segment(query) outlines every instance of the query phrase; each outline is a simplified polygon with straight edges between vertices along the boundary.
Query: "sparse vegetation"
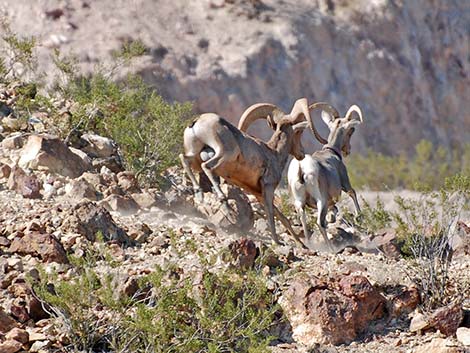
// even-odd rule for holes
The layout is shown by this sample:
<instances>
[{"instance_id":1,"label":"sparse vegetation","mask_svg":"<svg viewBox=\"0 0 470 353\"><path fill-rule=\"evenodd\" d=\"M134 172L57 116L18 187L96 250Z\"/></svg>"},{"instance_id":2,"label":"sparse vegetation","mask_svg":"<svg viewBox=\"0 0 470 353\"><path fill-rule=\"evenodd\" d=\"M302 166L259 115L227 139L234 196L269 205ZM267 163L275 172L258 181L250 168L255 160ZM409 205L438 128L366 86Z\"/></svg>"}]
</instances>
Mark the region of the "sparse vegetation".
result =
<instances>
[{"instance_id":1,"label":"sparse vegetation","mask_svg":"<svg viewBox=\"0 0 470 353\"><path fill-rule=\"evenodd\" d=\"M452 257L452 249L451 245L457 231L457 222L461 218L462 212L469 210L470 188L470 176L457 175L444 181L445 186L438 191L432 192L424 192L419 200L409 200L398 197L394 200L399 205L399 211L393 215L399 236L402 241L402 252L410 257L411 270L409 274L421 291L424 309L428 310L447 304L452 301L461 299L461 288L450 288L448 281L448 270Z\"/></svg>"},{"instance_id":2,"label":"sparse vegetation","mask_svg":"<svg viewBox=\"0 0 470 353\"><path fill-rule=\"evenodd\" d=\"M94 72L87 76L78 76L77 60L73 57L64 56L56 50L53 56L53 60L58 71L54 85L48 90L39 82L28 82L25 78L25 71L14 70L15 62L40 77L35 65L36 59L34 53L35 39L31 38L21 39L11 32L7 24L3 24L6 33L1 37L9 49L0 63L0 70L5 75L0 75L5 84L16 84L19 97L15 102L14 111L17 118L27 121L32 111L46 112L49 120L44 122L50 131L60 136L68 143L73 143L73 137L84 132L96 133L113 139L119 146L127 169L134 171L142 183L155 184L161 181L160 174L169 167L177 163L177 157L181 146L180 142L186 119L191 115L191 103L168 103L160 96L137 75L118 76L119 68L129 63L131 59L144 53L146 49L140 41L126 42L121 51L114 54L115 62L108 67L97 67ZM62 102L71 107L65 115L58 102Z\"/></svg>"},{"instance_id":3,"label":"sparse vegetation","mask_svg":"<svg viewBox=\"0 0 470 353\"><path fill-rule=\"evenodd\" d=\"M370 150L366 155L354 154L346 159L346 162L352 185L360 189L367 188L371 190L383 190L400 188L405 189L423 189L423 187L436 190L443 186L443 181L447 178L457 174L470 175L470 144L467 144L453 150L448 150L441 146L435 146L429 141L423 140L416 145L415 154L409 157L404 155L396 156L387 156Z\"/></svg>"},{"instance_id":4,"label":"sparse vegetation","mask_svg":"<svg viewBox=\"0 0 470 353\"><path fill-rule=\"evenodd\" d=\"M82 261L73 260L76 276L71 280L62 279L56 274L41 273L41 281L34 286L38 296L48 304L52 313L58 317L59 329L64 331L70 341L69 351L84 350L88 351L141 352L267 352L267 346L273 338L269 332L279 319L279 309L276 303L276 294L268 290L260 271L252 270L243 273L233 270L228 270L214 274L207 267L196 274L187 273L182 269L172 266L164 270L158 266L152 274L139 278L140 290L130 298L118 290L115 275L108 273L104 275L97 272L95 259L88 257Z\"/></svg>"}]
</instances>

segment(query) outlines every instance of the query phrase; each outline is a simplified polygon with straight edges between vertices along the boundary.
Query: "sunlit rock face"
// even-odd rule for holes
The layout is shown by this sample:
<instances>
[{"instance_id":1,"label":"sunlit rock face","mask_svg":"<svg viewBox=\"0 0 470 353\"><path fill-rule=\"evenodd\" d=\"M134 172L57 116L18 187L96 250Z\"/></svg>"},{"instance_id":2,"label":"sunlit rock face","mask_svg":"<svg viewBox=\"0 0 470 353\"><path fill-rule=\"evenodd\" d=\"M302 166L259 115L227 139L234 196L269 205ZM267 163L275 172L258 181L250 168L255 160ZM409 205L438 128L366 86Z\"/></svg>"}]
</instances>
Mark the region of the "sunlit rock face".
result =
<instances>
[{"instance_id":1,"label":"sunlit rock face","mask_svg":"<svg viewBox=\"0 0 470 353\"><path fill-rule=\"evenodd\" d=\"M210 111L220 113L235 123L248 105L258 102L272 102L287 110L297 98L306 96L310 101L327 101L333 103L343 115L351 104L358 104L363 110L366 123L361 126L352 140L354 152L373 148L385 153L410 152L418 141L423 138L447 147L455 147L470 140L470 111L468 66L470 14L466 0L411 1L293 0L233 1L137 0L69 1L66 6L59 0L44 2L24 2L5 0L0 8L18 33L38 36L40 65L51 77L51 54L54 49L75 53L84 72L89 72L98 64L110 62L113 53L129 41L140 40L148 49L130 68L121 68L123 73L129 70L140 73L168 99L194 101L196 112ZM258 124L252 131L265 138L270 130ZM326 129L316 112L314 116L321 132L325 135ZM313 141L313 137L306 135L305 141Z\"/></svg>"}]
</instances>

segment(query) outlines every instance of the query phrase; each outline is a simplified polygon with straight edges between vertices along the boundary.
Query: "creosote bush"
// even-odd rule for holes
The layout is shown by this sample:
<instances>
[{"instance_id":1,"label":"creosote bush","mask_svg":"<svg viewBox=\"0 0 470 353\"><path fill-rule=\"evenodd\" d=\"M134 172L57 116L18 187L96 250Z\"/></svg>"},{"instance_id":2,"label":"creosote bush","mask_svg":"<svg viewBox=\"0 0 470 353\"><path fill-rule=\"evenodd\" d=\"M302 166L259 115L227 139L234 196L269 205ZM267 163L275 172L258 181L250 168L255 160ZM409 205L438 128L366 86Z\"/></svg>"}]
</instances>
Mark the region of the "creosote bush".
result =
<instances>
[{"instance_id":1,"label":"creosote bush","mask_svg":"<svg viewBox=\"0 0 470 353\"><path fill-rule=\"evenodd\" d=\"M97 66L93 72L86 76L79 75L78 60L72 56L63 56L57 49L53 55L53 61L57 69L57 74L51 87L47 87L38 79L43 75L37 70L34 38L20 38L11 31L7 23L0 23L3 33L1 37L7 49L0 53L0 82L8 86L14 86L17 96L12 107L16 117L23 122L24 127L33 129L28 122L33 112L45 112L48 117L44 124L49 132L56 134L72 145L75 138L86 131L112 138L119 146L126 168L135 172L140 181L149 184L158 184L161 180L161 174L165 169L178 163L177 157L182 147L182 134L187 120L191 114L191 103L168 103L137 75L118 76L134 58L144 54L147 50L141 40L126 42L121 49L113 54L114 61L106 66ZM66 114L57 102L68 102L69 108ZM37 81L32 81L30 77L35 77ZM21 70L16 69L21 65Z\"/></svg>"},{"instance_id":2,"label":"creosote bush","mask_svg":"<svg viewBox=\"0 0 470 353\"><path fill-rule=\"evenodd\" d=\"M139 278L139 291L130 298L119 292L117 273L98 274L96 256L87 256L82 260L74 258L70 261L75 267L76 276L69 280L61 279L58 274L48 274L41 272L41 280L33 286L37 295L50 306L51 312L58 317L58 329L65 332L70 344L63 348L68 351L119 352L253 352L268 352L267 346L273 338L269 330L280 321L280 314L275 294L267 288L262 275L257 269L241 272L232 269L214 273L206 267L199 272L190 274L173 265L165 269L158 267L150 274Z\"/></svg>"}]
</instances>

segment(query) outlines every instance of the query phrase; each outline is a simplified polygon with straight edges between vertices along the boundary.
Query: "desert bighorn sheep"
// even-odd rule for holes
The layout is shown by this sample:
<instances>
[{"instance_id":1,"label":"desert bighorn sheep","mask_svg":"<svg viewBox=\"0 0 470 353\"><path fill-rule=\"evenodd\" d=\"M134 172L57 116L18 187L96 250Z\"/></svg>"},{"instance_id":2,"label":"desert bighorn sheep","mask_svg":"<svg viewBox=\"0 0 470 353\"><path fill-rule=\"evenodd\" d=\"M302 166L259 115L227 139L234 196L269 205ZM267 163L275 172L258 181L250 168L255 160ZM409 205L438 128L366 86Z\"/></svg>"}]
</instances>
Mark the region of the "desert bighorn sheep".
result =
<instances>
[{"instance_id":1,"label":"desert bighorn sheep","mask_svg":"<svg viewBox=\"0 0 470 353\"><path fill-rule=\"evenodd\" d=\"M202 114L187 127L184 132L184 154L179 155L183 166L191 180L196 196L202 201L202 192L192 170L204 172L209 179L217 196L227 207L226 198L219 186L217 175L223 178L228 182L237 186L254 195L260 203L264 205L273 241L280 244L275 228L274 215L278 217L293 237L303 245L298 236L293 230L288 219L273 205L274 193L281 179L282 172L290 154L301 160L305 156L301 142L302 131L311 123L308 106L307 99L303 98L296 101L290 114L286 114L273 104L262 103L253 105L244 112L239 122L238 129L217 114L209 113ZM267 143L244 132L257 119L266 119L269 126L275 131Z\"/></svg>"},{"instance_id":2,"label":"desert bighorn sheep","mask_svg":"<svg viewBox=\"0 0 470 353\"><path fill-rule=\"evenodd\" d=\"M326 214L329 207L336 209L335 204L342 191L348 193L354 202L356 215L360 214L360 209L355 192L350 183L346 167L342 159L342 153L347 156L350 152L350 138L354 131L354 126L363 122L362 112L358 106L352 105L347 112L344 118L340 118L338 111L328 103L316 103L309 106L310 111L317 108L322 109L322 118L330 130L328 140L323 139L314 126L313 121L310 125L316 138L324 145L322 150L315 152L311 155L306 155L303 160L292 160L288 169L288 185L294 200L294 206L301 219L305 238L309 239L309 232L307 226L305 205L318 209L317 223L326 243L329 244L326 229ZM352 117L354 112L358 114L358 119Z\"/></svg>"}]
</instances>

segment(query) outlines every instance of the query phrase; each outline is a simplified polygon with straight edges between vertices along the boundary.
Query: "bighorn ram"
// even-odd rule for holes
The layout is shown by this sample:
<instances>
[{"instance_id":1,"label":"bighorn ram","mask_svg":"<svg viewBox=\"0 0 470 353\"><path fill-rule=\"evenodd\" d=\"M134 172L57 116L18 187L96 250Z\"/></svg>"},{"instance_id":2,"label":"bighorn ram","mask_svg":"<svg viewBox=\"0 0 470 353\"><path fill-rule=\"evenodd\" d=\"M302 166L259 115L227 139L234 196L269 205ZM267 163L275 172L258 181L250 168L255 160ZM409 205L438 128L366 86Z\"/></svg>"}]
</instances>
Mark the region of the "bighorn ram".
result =
<instances>
[{"instance_id":1,"label":"bighorn ram","mask_svg":"<svg viewBox=\"0 0 470 353\"><path fill-rule=\"evenodd\" d=\"M329 244L326 231L326 214L329 207L336 211L335 204L342 191L348 193L354 202L356 215L360 214L360 209L355 192L350 183L346 167L342 159L342 154L346 155L350 154L350 138L354 131L354 126L363 122L362 114L359 106L351 105L344 118L340 118L338 111L330 105L325 103L315 103L309 107L310 111L316 108L322 109L322 118L329 128L330 132L327 140L321 137L312 121L311 126L315 137L324 145L322 149L306 156L302 161L292 160L288 169L288 185L294 200L294 205L301 218L305 238L309 239L309 232L307 227L305 205L318 209L317 223L326 243ZM353 112L357 113L359 119L353 118Z\"/></svg>"},{"instance_id":2,"label":"bighorn ram","mask_svg":"<svg viewBox=\"0 0 470 353\"><path fill-rule=\"evenodd\" d=\"M303 98L296 101L290 113L286 114L273 104L262 103L253 105L244 112L239 122L238 129L217 114L210 113L202 114L187 127L184 132L184 154L179 155L183 166L191 180L197 197L202 201L202 192L192 170L204 172L209 179L218 198L226 205L226 197L220 189L217 176L224 178L227 182L240 187L255 196L260 203L264 205L273 241L280 244L278 236L275 229L274 214L278 217L293 237L301 243L297 234L293 231L287 218L274 206L273 202L275 189L280 181L282 172L290 154L301 160L305 156L301 142L302 131L311 123L308 106L307 99ZM245 132L252 123L259 119L266 119L269 126L275 131L270 140L266 142L251 136Z\"/></svg>"}]
</instances>

